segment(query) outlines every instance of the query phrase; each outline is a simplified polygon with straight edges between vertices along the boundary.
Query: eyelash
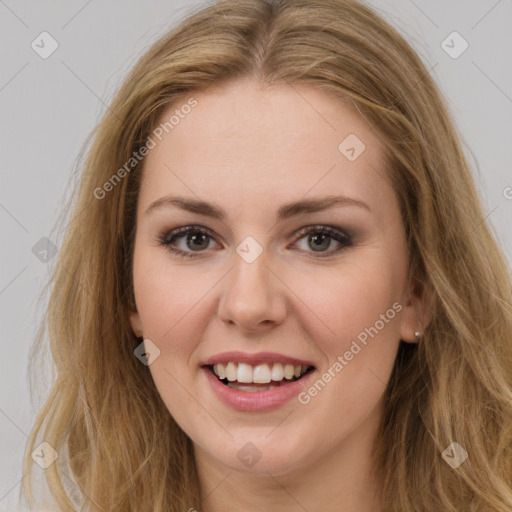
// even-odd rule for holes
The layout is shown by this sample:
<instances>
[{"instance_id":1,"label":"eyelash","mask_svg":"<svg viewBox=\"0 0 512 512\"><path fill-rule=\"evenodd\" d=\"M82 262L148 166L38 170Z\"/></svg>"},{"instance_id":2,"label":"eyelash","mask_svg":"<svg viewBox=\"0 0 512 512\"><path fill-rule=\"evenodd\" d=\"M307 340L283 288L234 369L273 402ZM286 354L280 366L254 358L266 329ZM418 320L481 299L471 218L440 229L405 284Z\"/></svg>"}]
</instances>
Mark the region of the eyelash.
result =
<instances>
[{"instance_id":1,"label":"eyelash","mask_svg":"<svg viewBox=\"0 0 512 512\"><path fill-rule=\"evenodd\" d=\"M200 253L206 251L184 251L173 246L174 242L185 235L190 233L197 234L203 234L213 239L215 238L210 231L199 226L195 226L191 225L180 228L164 234L158 238L159 245L163 246L172 253L182 258L194 258L198 257ZM313 254L317 254L319 258L331 256L340 252L352 245L352 237L339 229L330 226L320 225L315 225L302 228L297 235L299 241L307 235L314 234L323 234L327 235L342 245L342 246L335 250L322 253L311 251Z\"/></svg>"}]
</instances>

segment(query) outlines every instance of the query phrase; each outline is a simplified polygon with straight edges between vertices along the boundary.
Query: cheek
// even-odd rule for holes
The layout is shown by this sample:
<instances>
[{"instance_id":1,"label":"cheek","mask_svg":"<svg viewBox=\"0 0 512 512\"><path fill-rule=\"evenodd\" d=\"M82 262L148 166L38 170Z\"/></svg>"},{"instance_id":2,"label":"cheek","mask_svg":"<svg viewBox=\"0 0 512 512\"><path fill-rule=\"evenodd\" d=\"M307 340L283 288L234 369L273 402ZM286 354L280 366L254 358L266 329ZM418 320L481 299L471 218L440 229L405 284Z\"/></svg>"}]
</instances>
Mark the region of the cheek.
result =
<instances>
[{"instance_id":1,"label":"cheek","mask_svg":"<svg viewBox=\"0 0 512 512\"><path fill-rule=\"evenodd\" d=\"M376 326L380 336L396 338L399 332L398 319L402 306L398 304L400 281L383 261L373 261L369 258L356 264L341 265L336 271L328 269L311 273L309 277L297 276L292 280L294 292L304 303L298 316L303 328L308 330L330 359L349 349L352 340L359 339L364 342L365 334L369 339L368 330L374 333L372 327Z\"/></svg>"},{"instance_id":2,"label":"cheek","mask_svg":"<svg viewBox=\"0 0 512 512\"><path fill-rule=\"evenodd\" d=\"M190 393L194 393L191 378L190 356L199 342L207 320L207 314L204 310L204 300L215 282L209 283L209 278L202 273L192 269L192 266L171 264L167 255L153 249L142 248L140 253L134 255L134 288L137 306L143 329L144 337L154 342L160 350L160 355L148 366L155 385L167 408L181 427L186 430L192 427L186 422L191 418L201 418L204 412L190 397Z\"/></svg>"},{"instance_id":3,"label":"cheek","mask_svg":"<svg viewBox=\"0 0 512 512\"><path fill-rule=\"evenodd\" d=\"M298 399L311 413L311 417L318 418L320 423L328 416L332 425L338 425L342 435L346 435L360 423L378 405L391 374L399 343L400 312L404 306L398 301L397 290L389 275L378 271L367 271L370 267L366 266L367 272L347 272L333 273L321 280L315 279L317 287L307 287L304 279L298 294L307 298L308 310L304 309L301 326L303 330L308 330L315 345L323 354L325 363L319 372L318 378Z\"/></svg>"},{"instance_id":4,"label":"cheek","mask_svg":"<svg viewBox=\"0 0 512 512\"><path fill-rule=\"evenodd\" d=\"M310 310L306 317L309 322L307 329L311 332L316 345L326 356L326 366L320 370L319 380L300 399L317 412L317 417L322 418L328 415L349 429L375 407L385 389L392 370L399 342L401 304L399 291L402 281L399 262L384 258L369 257L359 259L357 263L348 262L336 272L330 272L323 275L315 274L315 285L303 278L297 293L306 298Z\"/></svg>"},{"instance_id":5,"label":"cheek","mask_svg":"<svg viewBox=\"0 0 512 512\"><path fill-rule=\"evenodd\" d=\"M139 255L135 254L134 265L134 287L137 307L141 320L145 337L154 340L162 351L162 357L169 353L176 353L192 347L195 339L207 320L207 315L204 309L208 292L214 287L216 280L191 266L170 264L166 253L149 255L155 251L142 250Z\"/></svg>"}]
</instances>

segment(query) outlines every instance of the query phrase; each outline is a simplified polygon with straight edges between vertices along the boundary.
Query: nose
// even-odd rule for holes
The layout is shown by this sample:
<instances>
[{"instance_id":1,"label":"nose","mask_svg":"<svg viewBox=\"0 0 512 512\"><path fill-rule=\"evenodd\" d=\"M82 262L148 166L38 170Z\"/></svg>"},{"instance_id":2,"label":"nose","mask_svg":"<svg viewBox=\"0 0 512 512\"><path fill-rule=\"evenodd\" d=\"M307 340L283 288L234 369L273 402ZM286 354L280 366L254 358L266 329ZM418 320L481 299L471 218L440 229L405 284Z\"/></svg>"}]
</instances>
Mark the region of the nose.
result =
<instances>
[{"instance_id":1,"label":"nose","mask_svg":"<svg viewBox=\"0 0 512 512\"><path fill-rule=\"evenodd\" d=\"M227 275L224 284L218 310L218 315L223 322L231 326L235 325L241 330L252 333L263 332L281 324L284 320L287 313L286 286L279 277L275 269L269 267L263 254L250 264L237 255L235 258L234 267Z\"/></svg>"}]
</instances>

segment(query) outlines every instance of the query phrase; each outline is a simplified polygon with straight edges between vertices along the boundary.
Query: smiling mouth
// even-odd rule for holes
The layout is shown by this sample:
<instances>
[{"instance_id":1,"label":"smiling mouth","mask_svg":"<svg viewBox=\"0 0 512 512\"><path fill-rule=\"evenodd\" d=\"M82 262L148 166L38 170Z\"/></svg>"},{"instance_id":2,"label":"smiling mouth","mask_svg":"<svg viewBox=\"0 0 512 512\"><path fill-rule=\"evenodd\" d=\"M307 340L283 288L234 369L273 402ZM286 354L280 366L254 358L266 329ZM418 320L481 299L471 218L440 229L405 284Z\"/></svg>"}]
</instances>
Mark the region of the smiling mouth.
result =
<instances>
[{"instance_id":1,"label":"smiling mouth","mask_svg":"<svg viewBox=\"0 0 512 512\"><path fill-rule=\"evenodd\" d=\"M217 378L221 382L228 387L235 390L249 392L266 391L287 385L301 379L314 370L314 366L297 365L276 363L272 364L261 364L253 366L245 363L240 363L230 362L226 364L207 365L207 367Z\"/></svg>"}]
</instances>

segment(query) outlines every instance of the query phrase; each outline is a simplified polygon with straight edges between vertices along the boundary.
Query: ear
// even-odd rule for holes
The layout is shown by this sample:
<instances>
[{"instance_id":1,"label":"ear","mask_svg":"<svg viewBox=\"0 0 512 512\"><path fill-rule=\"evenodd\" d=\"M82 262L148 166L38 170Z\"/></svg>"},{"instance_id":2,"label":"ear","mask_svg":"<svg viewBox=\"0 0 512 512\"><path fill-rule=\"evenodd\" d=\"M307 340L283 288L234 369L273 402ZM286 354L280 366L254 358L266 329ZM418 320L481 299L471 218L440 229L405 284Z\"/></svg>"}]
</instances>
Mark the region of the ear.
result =
<instances>
[{"instance_id":1,"label":"ear","mask_svg":"<svg viewBox=\"0 0 512 512\"><path fill-rule=\"evenodd\" d=\"M434 294L432 289L428 285L415 281L408 286L404 292L402 304L403 308L401 317L400 338L407 343L417 343L419 339L414 333L418 331L423 332L432 319L433 314Z\"/></svg>"},{"instance_id":2,"label":"ear","mask_svg":"<svg viewBox=\"0 0 512 512\"><path fill-rule=\"evenodd\" d=\"M141 321L140 314L135 310L131 310L131 309L128 311L130 323L133 331L137 338L138 337L143 337L142 323Z\"/></svg>"}]
</instances>

